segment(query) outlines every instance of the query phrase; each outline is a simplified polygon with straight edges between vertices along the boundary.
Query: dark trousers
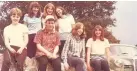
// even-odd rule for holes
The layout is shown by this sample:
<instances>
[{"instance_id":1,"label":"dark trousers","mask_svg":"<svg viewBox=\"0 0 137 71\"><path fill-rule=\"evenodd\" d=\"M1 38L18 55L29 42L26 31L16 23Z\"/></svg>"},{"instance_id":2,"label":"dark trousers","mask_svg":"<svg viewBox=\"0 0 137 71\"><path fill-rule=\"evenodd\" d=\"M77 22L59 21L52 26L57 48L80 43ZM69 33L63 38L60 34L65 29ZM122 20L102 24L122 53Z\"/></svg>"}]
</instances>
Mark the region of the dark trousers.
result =
<instances>
[{"instance_id":1,"label":"dark trousers","mask_svg":"<svg viewBox=\"0 0 137 71\"><path fill-rule=\"evenodd\" d=\"M23 50L21 54L13 54L7 49L5 50L3 56L4 54L4 61L3 62L1 71L9 71L9 67L10 67L12 63L13 65L16 69L16 71L23 71L23 65L27 54L27 50L25 49ZM10 46L13 48L17 51L19 48L15 46Z\"/></svg>"},{"instance_id":2,"label":"dark trousers","mask_svg":"<svg viewBox=\"0 0 137 71\"><path fill-rule=\"evenodd\" d=\"M39 66L38 70L39 68L39 71L46 71L47 65L48 63L52 63L51 64L53 68L53 71L61 71L61 61L59 57L55 59L50 59L45 56L40 56L42 57L38 57L37 60L39 64L38 68Z\"/></svg>"},{"instance_id":3,"label":"dark trousers","mask_svg":"<svg viewBox=\"0 0 137 71\"><path fill-rule=\"evenodd\" d=\"M27 47L27 56L31 58L35 56L36 52L36 45L33 41L35 37L36 34L29 34L29 39Z\"/></svg>"},{"instance_id":4,"label":"dark trousers","mask_svg":"<svg viewBox=\"0 0 137 71\"><path fill-rule=\"evenodd\" d=\"M66 40L61 40L61 45L59 47L59 55L61 55L62 50L64 46Z\"/></svg>"},{"instance_id":5,"label":"dark trousers","mask_svg":"<svg viewBox=\"0 0 137 71\"><path fill-rule=\"evenodd\" d=\"M94 56L96 57L93 56L90 63L91 63L92 68L93 67L95 71L110 71L107 59L104 57L98 57Z\"/></svg>"},{"instance_id":6,"label":"dark trousers","mask_svg":"<svg viewBox=\"0 0 137 71\"><path fill-rule=\"evenodd\" d=\"M68 64L73 67L74 67L76 71L86 71L86 67L84 63L84 59L83 61L82 58L76 57L68 57L67 61L68 59Z\"/></svg>"}]
</instances>

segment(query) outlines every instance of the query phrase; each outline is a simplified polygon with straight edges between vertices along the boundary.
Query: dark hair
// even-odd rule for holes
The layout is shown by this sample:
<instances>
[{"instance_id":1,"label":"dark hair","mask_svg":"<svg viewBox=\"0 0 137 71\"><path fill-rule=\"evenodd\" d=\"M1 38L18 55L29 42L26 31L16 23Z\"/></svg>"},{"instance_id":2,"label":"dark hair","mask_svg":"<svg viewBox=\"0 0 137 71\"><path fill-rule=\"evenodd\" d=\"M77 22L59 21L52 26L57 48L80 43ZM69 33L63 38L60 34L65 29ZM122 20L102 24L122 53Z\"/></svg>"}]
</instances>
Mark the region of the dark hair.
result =
<instances>
[{"instance_id":1,"label":"dark hair","mask_svg":"<svg viewBox=\"0 0 137 71\"><path fill-rule=\"evenodd\" d=\"M33 10L31 10L35 7L37 7L39 10L36 16L37 18L41 16L41 7L39 3L37 2L31 2L28 10L28 15L29 17L33 17L34 15Z\"/></svg>"},{"instance_id":2,"label":"dark hair","mask_svg":"<svg viewBox=\"0 0 137 71\"><path fill-rule=\"evenodd\" d=\"M81 40L82 39L86 38L85 28L83 24L84 23L78 22L77 22L72 29L71 33L72 33L73 36L77 36L78 35L78 31L77 33L78 29L80 29L83 25L83 32L80 36Z\"/></svg>"},{"instance_id":3,"label":"dark hair","mask_svg":"<svg viewBox=\"0 0 137 71\"><path fill-rule=\"evenodd\" d=\"M104 41L104 30L101 25L96 25L93 30L92 33L92 37L94 41L96 40L96 36L95 32L98 28L101 32L100 40L103 41Z\"/></svg>"},{"instance_id":4,"label":"dark hair","mask_svg":"<svg viewBox=\"0 0 137 71\"><path fill-rule=\"evenodd\" d=\"M64 15L68 14L66 10L62 7L61 6L57 6L56 9L58 8L62 10L62 14ZM56 14L57 18L61 18L61 17L57 15L57 11Z\"/></svg>"}]
</instances>

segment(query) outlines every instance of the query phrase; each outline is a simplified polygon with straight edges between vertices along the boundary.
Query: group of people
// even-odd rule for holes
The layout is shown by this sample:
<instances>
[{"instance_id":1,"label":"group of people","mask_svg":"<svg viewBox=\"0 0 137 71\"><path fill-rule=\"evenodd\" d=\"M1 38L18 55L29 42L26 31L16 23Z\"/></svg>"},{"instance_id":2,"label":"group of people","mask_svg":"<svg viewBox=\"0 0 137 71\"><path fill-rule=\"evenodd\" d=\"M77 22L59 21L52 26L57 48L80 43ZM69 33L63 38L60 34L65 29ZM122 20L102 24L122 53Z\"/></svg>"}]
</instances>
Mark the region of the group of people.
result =
<instances>
[{"instance_id":1,"label":"group of people","mask_svg":"<svg viewBox=\"0 0 137 71\"><path fill-rule=\"evenodd\" d=\"M9 66L10 68L11 63L10 61L14 62L18 62L17 63L19 67L19 71L23 71L23 66L26 56L30 58L36 57L36 59L38 63L38 71L46 71L47 64L50 62L53 68L53 71L61 71L61 62L63 63L65 70L69 69L70 66L75 68L76 71L87 71L87 70L91 71L93 70L98 71L102 71L102 70L106 71L110 71L109 68L108 62L110 58L109 57L109 51L108 46L109 48L109 44L108 39L104 38L104 30L100 25L96 25L94 29L93 30L91 38L90 37L86 43L85 40L86 36L84 24L80 22L75 23L75 21L72 15L67 13L67 12L63 7L59 6L55 7L53 3L49 3L44 7L43 14L41 11L41 7L39 3L37 2L31 2L27 14L25 14L23 19L24 23L23 24L19 23L20 19L22 15L22 11L18 8L12 8L10 12L10 14L11 24L4 28L4 34L3 32L4 37L4 41L7 48L8 49L4 51L4 59L1 71L9 71Z\"/></svg>"}]
</instances>

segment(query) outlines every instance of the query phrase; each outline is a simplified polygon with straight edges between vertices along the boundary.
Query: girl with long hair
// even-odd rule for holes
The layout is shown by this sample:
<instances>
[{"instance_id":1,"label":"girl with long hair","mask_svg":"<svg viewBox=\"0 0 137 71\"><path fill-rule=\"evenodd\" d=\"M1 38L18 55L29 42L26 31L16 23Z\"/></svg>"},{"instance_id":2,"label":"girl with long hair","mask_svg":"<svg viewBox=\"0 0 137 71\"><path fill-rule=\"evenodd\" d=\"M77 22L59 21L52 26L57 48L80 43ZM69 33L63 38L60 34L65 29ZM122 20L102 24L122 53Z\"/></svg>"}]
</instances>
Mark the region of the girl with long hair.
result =
<instances>
[{"instance_id":1,"label":"girl with long hair","mask_svg":"<svg viewBox=\"0 0 137 71\"><path fill-rule=\"evenodd\" d=\"M63 61L64 66L66 70L70 67L68 66L75 67L75 70L78 71L86 71L86 68L84 62L85 64L85 36L86 38L85 33L85 28L83 24L84 23L77 22L79 23L76 23L71 32L68 36L63 48L63 50L61 56L61 57Z\"/></svg>"},{"instance_id":2,"label":"girl with long hair","mask_svg":"<svg viewBox=\"0 0 137 71\"><path fill-rule=\"evenodd\" d=\"M92 34L92 38L89 38L86 44L87 50L87 55L86 56L87 60L86 58L87 63L87 67L90 71L92 69L91 66L92 66L95 71L103 71L101 70L106 71L110 71L109 68L108 62L107 58L108 60L107 56L108 58L107 53L109 52L108 47L110 47L108 39L104 38L104 30L100 25L96 25L94 29L93 30Z\"/></svg>"},{"instance_id":3,"label":"girl with long hair","mask_svg":"<svg viewBox=\"0 0 137 71\"><path fill-rule=\"evenodd\" d=\"M33 41L36 34L42 27L41 24L41 7L39 3L37 2L31 2L28 9L28 13L24 15L24 19L23 20L24 22L27 26L29 30L29 41L27 47L27 56L31 58L35 56L36 52L36 45Z\"/></svg>"},{"instance_id":4,"label":"girl with long hair","mask_svg":"<svg viewBox=\"0 0 137 71\"><path fill-rule=\"evenodd\" d=\"M58 28L59 26L60 40L61 40L60 51L59 53L61 53L62 50L65 42L66 40L67 35L68 36L71 31L73 26L75 23L74 17L70 14L68 13L67 12L63 7L59 6L56 7L57 23Z\"/></svg>"}]
</instances>

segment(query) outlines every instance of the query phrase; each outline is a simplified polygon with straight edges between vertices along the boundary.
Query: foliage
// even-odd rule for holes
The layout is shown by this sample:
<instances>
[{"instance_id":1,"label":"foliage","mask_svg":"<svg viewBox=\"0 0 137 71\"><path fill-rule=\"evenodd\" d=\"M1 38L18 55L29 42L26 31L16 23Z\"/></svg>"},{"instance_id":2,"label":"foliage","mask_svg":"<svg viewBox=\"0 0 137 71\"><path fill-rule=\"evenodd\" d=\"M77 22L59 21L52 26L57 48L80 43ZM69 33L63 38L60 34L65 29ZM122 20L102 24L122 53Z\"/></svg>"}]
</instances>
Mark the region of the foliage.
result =
<instances>
[{"instance_id":1,"label":"foliage","mask_svg":"<svg viewBox=\"0 0 137 71\"><path fill-rule=\"evenodd\" d=\"M86 28L86 30L88 38L91 37L92 34L91 33L92 30L95 25L98 24L102 25L105 29L106 28L110 26L115 26L116 19L111 18L111 16L114 12L115 6L113 5L117 2L113 1L52 1L52 2L56 6L58 6L59 5L64 7L69 13L73 15L76 21L78 21L83 22ZM27 10L30 3L30 1L5 1L2 7L0 8L1 10L0 14L2 17L0 20L0 25L2 25L2 27L0 27L0 28L4 29L2 28L4 27L10 23L10 21L8 15L10 9L14 7L19 7L23 12L23 14L27 13ZM114 43L117 42L118 44L119 40L116 39L112 34L112 32L106 31L105 37L109 39L110 41L110 42ZM51 1L39 1L39 2L41 5L43 11L43 7L48 3L51 2ZM21 23L22 21L23 16L21 19Z\"/></svg>"}]
</instances>

